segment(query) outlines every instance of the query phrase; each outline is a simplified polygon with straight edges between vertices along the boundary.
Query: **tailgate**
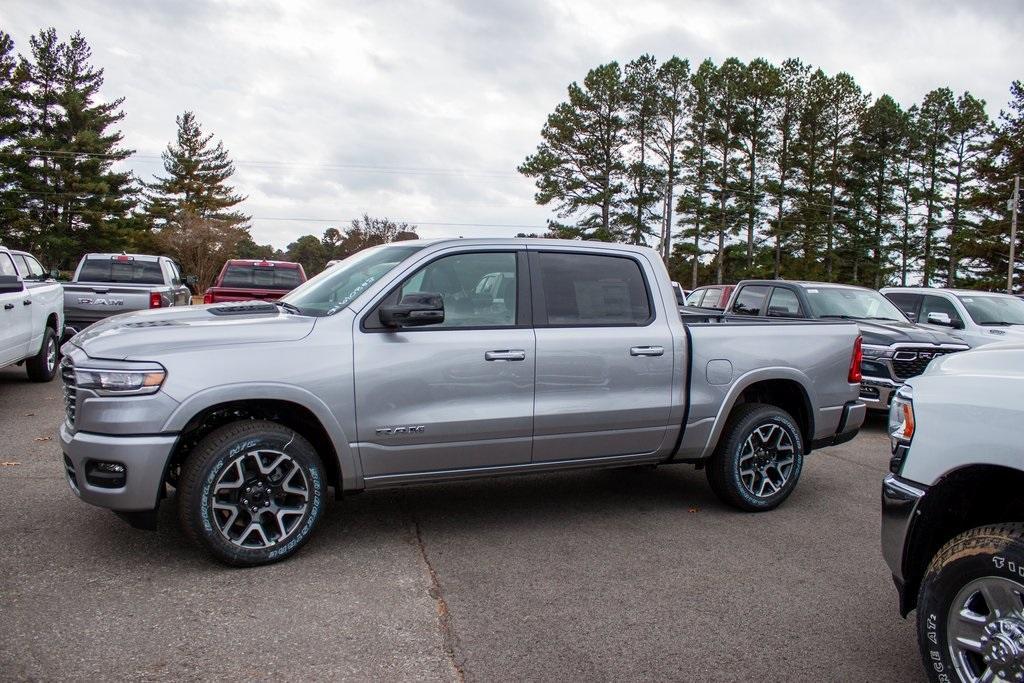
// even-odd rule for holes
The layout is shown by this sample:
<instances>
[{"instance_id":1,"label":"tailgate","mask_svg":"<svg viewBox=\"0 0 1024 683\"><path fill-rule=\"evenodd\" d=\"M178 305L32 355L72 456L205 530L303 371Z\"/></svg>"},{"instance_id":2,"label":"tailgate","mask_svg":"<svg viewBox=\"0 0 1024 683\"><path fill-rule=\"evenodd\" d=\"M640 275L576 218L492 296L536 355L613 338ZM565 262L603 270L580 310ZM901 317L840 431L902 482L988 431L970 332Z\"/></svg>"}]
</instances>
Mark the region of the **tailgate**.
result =
<instances>
[{"instance_id":1,"label":"tailgate","mask_svg":"<svg viewBox=\"0 0 1024 683\"><path fill-rule=\"evenodd\" d=\"M64 298L65 316L68 321L91 323L109 316L125 312L149 309L150 293L161 288L151 286L98 283L72 283L64 285Z\"/></svg>"}]
</instances>

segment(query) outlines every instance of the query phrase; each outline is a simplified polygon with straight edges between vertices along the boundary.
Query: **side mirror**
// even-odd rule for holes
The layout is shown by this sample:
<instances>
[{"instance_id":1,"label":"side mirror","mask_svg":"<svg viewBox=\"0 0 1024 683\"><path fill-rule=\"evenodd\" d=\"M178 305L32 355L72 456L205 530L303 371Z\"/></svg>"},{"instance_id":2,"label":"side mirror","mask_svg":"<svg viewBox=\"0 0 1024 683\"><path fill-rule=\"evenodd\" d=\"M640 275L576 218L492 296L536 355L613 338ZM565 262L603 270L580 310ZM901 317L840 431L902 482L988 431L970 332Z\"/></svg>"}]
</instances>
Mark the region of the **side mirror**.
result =
<instances>
[{"instance_id":1,"label":"side mirror","mask_svg":"<svg viewBox=\"0 0 1024 683\"><path fill-rule=\"evenodd\" d=\"M25 288L23 281L16 276L4 275L6 276L0 276L0 294L22 292Z\"/></svg>"},{"instance_id":2,"label":"side mirror","mask_svg":"<svg viewBox=\"0 0 1024 683\"><path fill-rule=\"evenodd\" d=\"M187 285L194 286L198 283L198 277L195 275L186 275L184 280Z\"/></svg>"},{"instance_id":3,"label":"side mirror","mask_svg":"<svg viewBox=\"0 0 1024 683\"><path fill-rule=\"evenodd\" d=\"M60 272L58 269L54 268L49 271L49 278L56 280L60 278Z\"/></svg>"},{"instance_id":4,"label":"side mirror","mask_svg":"<svg viewBox=\"0 0 1024 683\"><path fill-rule=\"evenodd\" d=\"M948 313L938 312L929 312L927 318L927 322L931 324L954 328L958 327L953 321Z\"/></svg>"},{"instance_id":5,"label":"side mirror","mask_svg":"<svg viewBox=\"0 0 1024 683\"><path fill-rule=\"evenodd\" d=\"M444 309L443 298L440 294L423 292L405 295L399 304L381 306L378 313L380 321L385 327L394 328L410 327L437 324L444 321Z\"/></svg>"}]
</instances>

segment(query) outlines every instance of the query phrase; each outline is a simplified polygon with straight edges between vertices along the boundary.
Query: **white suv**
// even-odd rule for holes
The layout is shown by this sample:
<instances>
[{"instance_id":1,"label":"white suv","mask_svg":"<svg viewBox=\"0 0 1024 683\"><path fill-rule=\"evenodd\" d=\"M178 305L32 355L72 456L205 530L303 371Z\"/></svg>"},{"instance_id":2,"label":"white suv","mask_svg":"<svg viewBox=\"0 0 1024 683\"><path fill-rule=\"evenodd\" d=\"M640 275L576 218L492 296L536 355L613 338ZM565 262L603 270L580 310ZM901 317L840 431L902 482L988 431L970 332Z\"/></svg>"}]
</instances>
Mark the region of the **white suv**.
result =
<instances>
[{"instance_id":1,"label":"white suv","mask_svg":"<svg viewBox=\"0 0 1024 683\"><path fill-rule=\"evenodd\" d=\"M942 330L974 347L991 343L1014 340L1024 340L1024 300L1018 297L1005 294L952 289L943 289L919 287L891 287L879 290L903 311L912 321L935 330Z\"/></svg>"},{"instance_id":2,"label":"white suv","mask_svg":"<svg viewBox=\"0 0 1024 683\"><path fill-rule=\"evenodd\" d=\"M888 423L893 455L883 486L882 548L899 593L899 609L904 616L916 607L918 639L926 670L932 681L1024 681L1024 445L1021 438L1024 407L1024 343L1008 342L934 359L923 375L910 379L893 400Z\"/></svg>"}]
</instances>

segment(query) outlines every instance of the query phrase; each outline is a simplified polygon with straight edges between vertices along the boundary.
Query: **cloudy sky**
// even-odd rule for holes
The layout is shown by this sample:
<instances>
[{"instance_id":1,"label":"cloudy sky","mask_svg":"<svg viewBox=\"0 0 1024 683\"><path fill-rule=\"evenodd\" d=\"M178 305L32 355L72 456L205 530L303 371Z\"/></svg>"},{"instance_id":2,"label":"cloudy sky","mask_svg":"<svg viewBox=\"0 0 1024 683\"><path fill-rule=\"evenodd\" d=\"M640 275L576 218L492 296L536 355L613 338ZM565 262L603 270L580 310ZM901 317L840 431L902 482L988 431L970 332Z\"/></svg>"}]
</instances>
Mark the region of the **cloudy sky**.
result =
<instances>
[{"instance_id":1,"label":"cloudy sky","mask_svg":"<svg viewBox=\"0 0 1024 683\"><path fill-rule=\"evenodd\" d=\"M625 62L646 51L663 60L674 54L691 60L764 57L777 62L793 55L833 73L844 70L875 95L887 92L908 106L933 87L944 85L985 98L992 116L1007 102L1009 81L1024 77L1024 8L1019 0L999 2L930 0L926 2L666 1L569 2L530 0L368 2L223 0L215 2L6 0L0 7L0 27L12 34L20 51L27 51L30 34L54 25L63 38L79 29L93 48L94 62L106 71L105 97L125 96L123 129L128 146L138 152L130 167L147 179L160 170L159 154L175 133L174 115L191 108L206 129L221 138L237 163L236 188L248 196L243 209L252 215L255 240L282 247L301 234L316 233L366 212L417 223L422 236L511 234L542 229L550 211L534 205L532 184L513 170L536 146L544 118L563 97L568 82L582 79L589 67L611 60Z\"/></svg>"}]
</instances>

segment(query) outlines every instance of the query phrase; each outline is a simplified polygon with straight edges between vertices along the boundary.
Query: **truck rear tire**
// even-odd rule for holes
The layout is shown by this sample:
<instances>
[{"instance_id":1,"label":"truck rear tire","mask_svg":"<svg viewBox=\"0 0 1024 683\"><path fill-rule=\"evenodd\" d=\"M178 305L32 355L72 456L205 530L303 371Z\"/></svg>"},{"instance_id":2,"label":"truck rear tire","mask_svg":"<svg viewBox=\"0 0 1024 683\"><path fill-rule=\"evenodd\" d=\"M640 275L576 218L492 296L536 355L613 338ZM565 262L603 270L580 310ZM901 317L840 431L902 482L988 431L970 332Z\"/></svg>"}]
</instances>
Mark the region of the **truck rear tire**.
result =
<instances>
[{"instance_id":1,"label":"truck rear tire","mask_svg":"<svg viewBox=\"0 0 1024 683\"><path fill-rule=\"evenodd\" d=\"M183 528L189 537L223 563L236 566L254 566L275 562L291 556L308 540L320 517L325 500L326 483L322 464L316 452L306 439L291 429L270 421L256 420L231 423L212 432L197 445L182 467L178 489L178 513Z\"/></svg>"},{"instance_id":2,"label":"truck rear tire","mask_svg":"<svg viewBox=\"0 0 1024 683\"><path fill-rule=\"evenodd\" d=\"M55 331L48 325L45 329L40 350L36 355L28 359L25 365L28 377L32 382L48 382L54 379L57 371L59 351Z\"/></svg>"},{"instance_id":3,"label":"truck rear tire","mask_svg":"<svg viewBox=\"0 0 1024 683\"><path fill-rule=\"evenodd\" d=\"M775 406L757 403L751 403L738 406L729 417L716 450L707 463L706 472L711 488L722 501L743 511L756 512L771 510L783 502L795 487L801 473L804 447L800 430L790 414Z\"/></svg>"},{"instance_id":4,"label":"truck rear tire","mask_svg":"<svg viewBox=\"0 0 1024 683\"><path fill-rule=\"evenodd\" d=\"M1024 524L1000 524L971 529L953 538L938 551L928 566L918 594L917 627L920 651L927 674L932 681L957 680L1024 680Z\"/></svg>"}]
</instances>

